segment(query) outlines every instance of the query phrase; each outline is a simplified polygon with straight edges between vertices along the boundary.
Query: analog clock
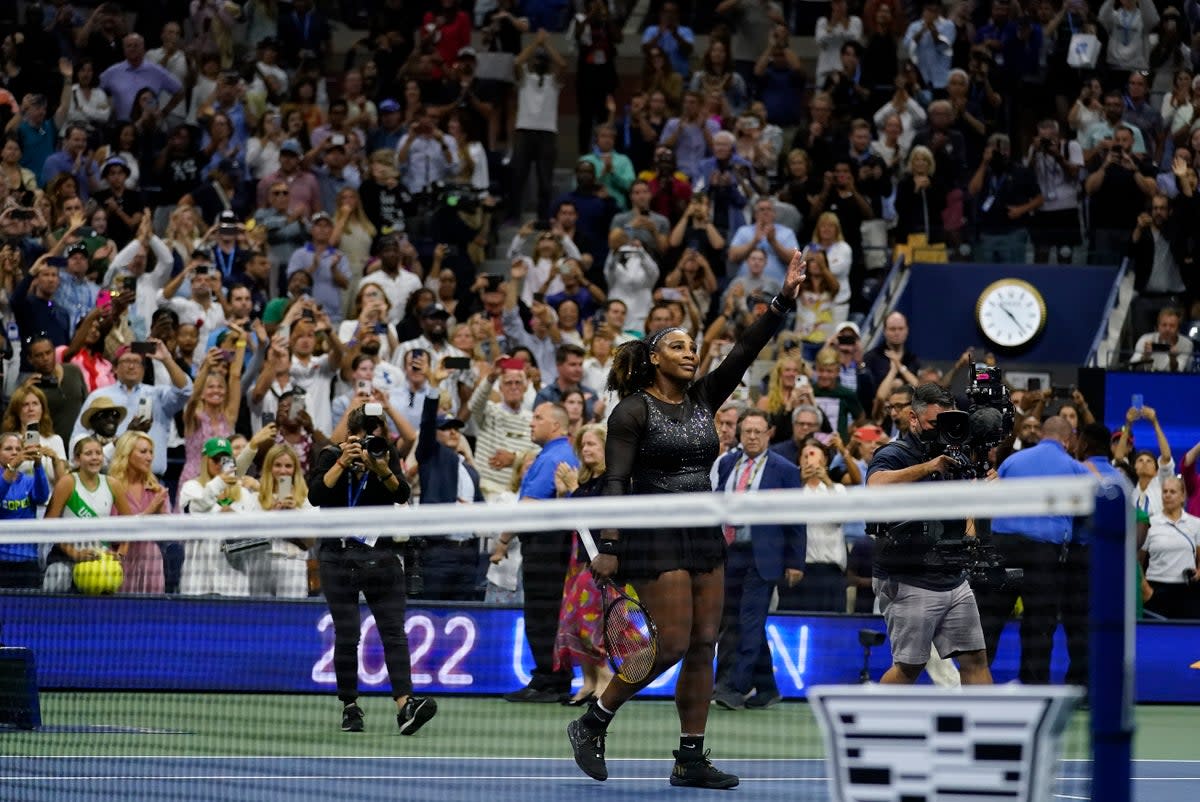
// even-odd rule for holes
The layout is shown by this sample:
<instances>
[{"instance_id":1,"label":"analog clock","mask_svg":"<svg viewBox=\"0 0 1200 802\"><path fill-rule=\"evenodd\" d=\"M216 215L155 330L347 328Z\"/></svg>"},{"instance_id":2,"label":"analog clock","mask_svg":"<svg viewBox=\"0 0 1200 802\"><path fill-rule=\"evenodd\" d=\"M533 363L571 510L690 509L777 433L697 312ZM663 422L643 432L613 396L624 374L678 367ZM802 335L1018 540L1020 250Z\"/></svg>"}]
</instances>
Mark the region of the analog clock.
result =
<instances>
[{"instance_id":1,"label":"analog clock","mask_svg":"<svg viewBox=\"0 0 1200 802\"><path fill-rule=\"evenodd\" d=\"M1039 291L1031 283L1016 279L1002 279L991 284L980 293L976 307L976 320L983 334L993 345L1004 348L1018 348L1029 344L1040 334L1046 323L1047 311L1045 302Z\"/></svg>"}]
</instances>

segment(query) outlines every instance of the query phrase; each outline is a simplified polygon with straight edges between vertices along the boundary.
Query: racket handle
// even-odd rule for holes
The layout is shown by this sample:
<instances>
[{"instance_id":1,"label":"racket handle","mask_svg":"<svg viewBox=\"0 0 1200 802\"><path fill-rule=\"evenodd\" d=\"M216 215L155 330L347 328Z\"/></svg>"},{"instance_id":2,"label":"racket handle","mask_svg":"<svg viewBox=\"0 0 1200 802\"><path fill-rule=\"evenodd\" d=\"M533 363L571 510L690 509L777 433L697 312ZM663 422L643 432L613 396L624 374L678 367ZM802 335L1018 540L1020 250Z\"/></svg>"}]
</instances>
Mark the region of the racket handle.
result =
<instances>
[{"instance_id":1,"label":"racket handle","mask_svg":"<svg viewBox=\"0 0 1200 802\"><path fill-rule=\"evenodd\" d=\"M590 560L595 560L599 553L596 543L589 529L582 527L576 530L580 539L584 546Z\"/></svg>"}]
</instances>

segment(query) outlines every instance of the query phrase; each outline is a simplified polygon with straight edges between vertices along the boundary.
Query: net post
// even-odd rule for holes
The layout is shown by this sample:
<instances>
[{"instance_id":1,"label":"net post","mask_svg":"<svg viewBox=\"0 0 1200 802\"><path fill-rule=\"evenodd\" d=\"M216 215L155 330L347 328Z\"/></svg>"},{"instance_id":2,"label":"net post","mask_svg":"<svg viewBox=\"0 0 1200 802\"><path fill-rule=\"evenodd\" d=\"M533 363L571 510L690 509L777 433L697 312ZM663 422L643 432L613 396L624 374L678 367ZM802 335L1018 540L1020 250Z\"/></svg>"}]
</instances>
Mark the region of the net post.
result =
<instances>
[{"instance_id":1,"label":"net post","mask_svg":"<svg viewBox=\"0 0 1200 802\"><path fill-rule=\"evenodd\" d=\"M1134 729L1133 706L1135 645L1133 593L1138 592L1134 567L1136 540L1135 516L1129 488L1123 483L1105 475L1096 489L1096 503L1090 528L1092 536L1089 588L1089 672L1093 769L1092 789L1095 802L1132 802L1131 766Z\"/></svg>"}]
</instances>

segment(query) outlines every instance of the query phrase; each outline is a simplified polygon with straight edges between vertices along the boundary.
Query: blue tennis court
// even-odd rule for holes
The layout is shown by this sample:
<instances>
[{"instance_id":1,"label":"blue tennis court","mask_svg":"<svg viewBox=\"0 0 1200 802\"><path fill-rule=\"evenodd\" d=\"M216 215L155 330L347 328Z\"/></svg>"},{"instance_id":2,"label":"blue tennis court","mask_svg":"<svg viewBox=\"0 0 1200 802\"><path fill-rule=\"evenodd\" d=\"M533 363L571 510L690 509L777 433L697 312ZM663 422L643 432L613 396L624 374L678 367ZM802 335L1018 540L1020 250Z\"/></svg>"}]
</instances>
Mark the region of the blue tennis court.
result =
<instances>
[{"instance_id":1,"label":"blue tennis court","mask_svg":"<svg viewBox=\"0 0 1200 802\"><path fill-rule=\"evenodd\" d=\"M667 782L671 761L658 759L611 759L611 780L601 785L582 776L569 758L421 757L327 757L213 756L111 757L82 755L71 757L0 757L0 799L24 802L60 802L64 800L175 799L240 799L266 802L300 800L437 800L441 802L524 799L565 800L611 799L616 791L628 802L659 800L665 790L674 798L711 798L712 792L671 788ZM736 793L741 800L829 800L824 759L735 759L721 762L722 767L741 775L742 782ZM1134 798L1142 802L1175 802L1200 798L1200 760L1138 760L1134 762ZM1085 761L1061 761L1054 797L1069 800L1088 800Z\"/></svg>"}]
</instances>

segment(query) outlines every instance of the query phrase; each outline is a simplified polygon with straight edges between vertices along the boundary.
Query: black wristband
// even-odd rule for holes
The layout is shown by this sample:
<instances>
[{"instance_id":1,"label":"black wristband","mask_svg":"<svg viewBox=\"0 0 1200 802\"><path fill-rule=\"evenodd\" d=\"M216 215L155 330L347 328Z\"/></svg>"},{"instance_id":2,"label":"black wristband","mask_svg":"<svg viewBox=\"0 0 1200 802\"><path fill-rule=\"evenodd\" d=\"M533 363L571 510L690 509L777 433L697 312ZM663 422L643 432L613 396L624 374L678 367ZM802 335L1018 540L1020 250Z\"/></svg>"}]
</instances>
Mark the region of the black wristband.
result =
<instances>
[{"instance_id":1,"label":"black wristband","mask_svg":"<svg viewBox=\"0 0 1200 802\"><path fill-rule=\"evenodd\" d=\"M781 317L785 317L794 306L794 299L787 299L780 294L776 294L770 301L768 305L771 310Z\"/></svg>"},{"instance_id":2,"label":"black wristband","mask_svg":"<svg viewBox=\"0 0 1200 802\"><path fill-rule=\"evenodd\" d=\"M606 555L618 556L620 544L620 540L600 538L598 545L598 553Z\"/></svg>"}]
</instances>

